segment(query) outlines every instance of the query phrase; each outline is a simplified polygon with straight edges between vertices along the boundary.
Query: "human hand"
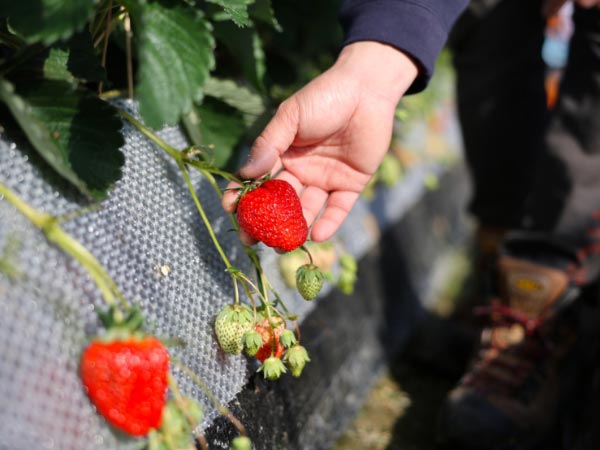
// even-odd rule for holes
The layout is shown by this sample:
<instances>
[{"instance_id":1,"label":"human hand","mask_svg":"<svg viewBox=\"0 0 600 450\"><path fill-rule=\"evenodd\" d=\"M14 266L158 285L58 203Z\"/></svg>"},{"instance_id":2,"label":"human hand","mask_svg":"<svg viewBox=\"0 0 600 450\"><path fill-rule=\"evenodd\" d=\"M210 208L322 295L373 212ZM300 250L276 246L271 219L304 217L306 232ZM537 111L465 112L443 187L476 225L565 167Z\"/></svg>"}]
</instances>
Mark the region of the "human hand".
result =
<instances>
[{"instance_id":1,"label":"human hand","mask_svg":"<svg viewBox=\"0 0 600 450\"><path fill-rule=\"evenodd\" d=\"M312 225L311 236L314 241L323 241L332 236L346 217L361 192L377 168L389 147L395 109L399 100L417 76L417 67L411 59L393 47L376 42L364 41L346 46L333 66L281 104L275 115L254 143L248 160L240 170L240 176L245 179L256 179L270 172L291 183L298 193L308 225ZM225 210L233 212L236 206L237 192L229 190L224 195L222 203ZM255 242L243 232L240 239L247 245ZM232 182L227 188L236 188Z\"/></svg>"},{"instance_id":2,"label":"human hand","mask_svg":"<svg viewBox=\"0 0 600 450\"><path fill-rule=\"evenodd\" d=\"M545 16L549 17L557 13L564 4L568 2L568 0L545 0L542 11ZM600 0L577 0L573 1L581 7L585 8L600 7Z\"/></svg>"}]
</instances>

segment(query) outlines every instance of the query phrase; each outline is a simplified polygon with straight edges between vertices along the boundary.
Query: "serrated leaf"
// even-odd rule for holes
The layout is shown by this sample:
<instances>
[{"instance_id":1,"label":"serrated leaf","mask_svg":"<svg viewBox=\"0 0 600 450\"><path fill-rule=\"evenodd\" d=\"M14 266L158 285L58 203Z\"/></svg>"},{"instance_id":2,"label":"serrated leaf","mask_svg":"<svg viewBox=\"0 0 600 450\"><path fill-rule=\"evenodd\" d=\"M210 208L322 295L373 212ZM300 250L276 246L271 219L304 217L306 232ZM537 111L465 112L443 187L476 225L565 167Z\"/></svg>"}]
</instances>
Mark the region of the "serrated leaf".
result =
<instances>
[{"instance_id":1,"label":"serrated leaf","mask_svg":"<svg viewBox=\"0 0 600 450\"><path fill-rule=\"evenodd\" d=\"M282 31L282 28L278 21L276 17L273 9L271 0L256 0L249 8L249 14L251 18L258 20L267 24L271 26L276 30L280 32Z\"/></svg>"},{"instance_id":2,"label":"serrated leaf","mask_svg":"<svg viewBox=\"0 0 600 450\"><path fill-rule=\"evenodd\" d=\"M251 24L248 13L248 6L254 2L254 0L206 0L209 2L221 6L227 18L231 20L240 27L248 26Z\"/></svg>"},{"instance_id":3,"label":"serrated leaf","mask_svg":"<svg viewBox=\"0 0 600 450\"><path fill-rule=\"evenodd\" d=\"M251 28L242 28L236 27L232 22L218 22L214 24L214 34L220 44L224 45L227 50L232 56L234 61L239 64L244 75L251 84L260 92L264 92L264 76L266 71L265 60L265 56L261 40L256 30Z\"/></svg>"},{"instance_id":4,"label":"serrated leaf","mask_svg":"<svg viewBox=\"0 0 600 450\"><path fill-rule=\"evenodd\" d=\"M74 32L83 28L86 22L91 16L94 10L95 2L90 0L71 0L67 1L61 0L0 0L0 16L7 17L10 27L14 30L29 43L42 42L49 44L61 39L68 39Z\"/></svg>"},{"instance_id":5,"label":"serrated leaf","mask_svg":"<svg viewBox=\"0 0 600 450\"><path fill-rule=\"evenodd\" d=\"M88 82L106 81L106 73L94 49L90 33L86 31L76 35L66 43L53 45L45 54L43 66L43 71L45 78L49 79L70 81L74 82L78 80Z\"/></svg>"},{"instance_id":6,"label":"serrated leaf","mask_svg":"<svg viewBox=\"0 0 600 450\"><path fill-rule=\"evenodd\" d=\"M182 114L190 111L193 101L198 101L202 96L202 88L214 64L213 48L214 43L209 26L200 13L181 2L153 1L143 2L132 0L124 1L132 17L137 46L139 65L136 95L139 101L141 115L148 126L155 129L168 124L173 125L178 122Z\"/></svg>"},{"instance_id":7,"label":"serrated leaf","mask_svg":"<svg viewBox=\"0 0 600 450\"><path fill-rule=\"evenodd\" d=\"M19 83L16 89L10 82L0 79L0 98L8 107L33 146L50 165L62 176L68 180L83 193L95 199L102 199L110 185L120 178L124 157L119 149L123 144L123 138L120 132L122 123L115 111L110 105L87 92L75 89L70 83L64 81L48 80L35 83Z\"/></svg>"},{"instance_id":8,"label":"serrated leaf","mask_svg":"<svg viewBox=\"0 0 600 450\"><path fill-rule=\"evenodd\" d=\"M231 80L225 80L214 78L209 78L204 87L204 94L215 98L219 99L230 106L240 111L243 115L246 127L252 126L258 117L262 115L265 111L265 105L261 96L252 91L246 87L239 85Z\"/></svg>"},{"instance_id":9,"label":"serrated leaf","mask_svg":"<svg viewBox=\"0 0 600 450\"><path fill-rule=\"evenodd\" d=\"M215 99L209 98L205 98L203 104L195 107L189 114L185 116L183 121L190 137L194 143L213 147L212 155L213 159L212 164L220 168L224 167L232 156L234 150L245 133L246 128L242 114L238 111L225 103Z\"/></svg>"}]
</instances>

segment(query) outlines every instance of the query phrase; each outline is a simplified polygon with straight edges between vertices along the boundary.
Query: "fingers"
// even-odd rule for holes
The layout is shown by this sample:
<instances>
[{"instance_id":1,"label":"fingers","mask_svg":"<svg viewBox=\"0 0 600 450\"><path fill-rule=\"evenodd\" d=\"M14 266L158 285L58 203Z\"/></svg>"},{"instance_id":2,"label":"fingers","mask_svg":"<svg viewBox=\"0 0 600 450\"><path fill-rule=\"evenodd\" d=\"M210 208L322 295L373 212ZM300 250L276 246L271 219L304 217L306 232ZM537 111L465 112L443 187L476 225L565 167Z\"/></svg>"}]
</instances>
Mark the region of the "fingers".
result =
<instances>
[{"instance_id":1,"label":"fingers","mask_svg":"<svg viewBox=\"0 0 600 450\"><path fill-rule=\"evenodd\" d=\"M251 179L257 178L271 171L281 156L293 143L297 133L299 124L299 114L298 105L295 97L292 97L282 103L274 116L254 143L249 158L239 171L242 178Z\"/></svg>"},{"instance_id":2,"label":"fingers","mask_svg":"<svg viewBox=\"0 0 600 450\"><path fill-rule=\"evenodd\" d=\"M252 238L252 237L242 230L240 230L239 237L240 235L240 240L244 245L251 246L257 243L258 241Z\"/></svg>"},{"instance_id":3,"label":"fingers","mask_svg":"<svg viewBox=\"0 0 600 450\"><path fill-rule=\"evenodd\" d=\"M347 216L359 196L359 193L346 191L342 192L338 191L330 195L325 209L323 213L313 225L311 235L313 241L318 242L324 241L333 236Z\"/></svg>"},{"instance_id":4,"label":"fingers","mask_svg":"<svg viewBox=\"0 0 600 450\"><path fill-rule=\"evenodd\" d=\"M311 226L322 209L326 202L329 195L327 192L320 188L309 186L301 193L301 202L305 218L309 227Z\"/></svg>"},{"instance_id":5,"label":"fingers","mask_svg":"<svg viewBox=\"0 0 600 450\"><path fill-rule=\"evenodd\" d=\"M238 183L234 182L230 182L227 186L223 194L221 203L224 210L229 213L233 213L235 210L239 193L240 192L236 189L242 186Z\"/></svg>"}]
</instances>

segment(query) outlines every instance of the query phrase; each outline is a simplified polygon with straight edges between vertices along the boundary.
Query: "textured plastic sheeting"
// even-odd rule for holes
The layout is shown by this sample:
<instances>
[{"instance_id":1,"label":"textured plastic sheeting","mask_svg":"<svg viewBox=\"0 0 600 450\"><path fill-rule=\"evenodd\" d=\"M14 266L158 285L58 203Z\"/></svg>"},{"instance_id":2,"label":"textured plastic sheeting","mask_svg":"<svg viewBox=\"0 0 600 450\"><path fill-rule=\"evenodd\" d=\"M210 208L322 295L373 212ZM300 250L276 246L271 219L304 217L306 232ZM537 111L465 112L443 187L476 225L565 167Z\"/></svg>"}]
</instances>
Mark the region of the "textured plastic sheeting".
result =
<instances>
[{"instance_id":1,"label":"textured plastic sheeting","mask_svg":"<svg viewBox=\"0 0 600 450\"><path fill-rule=\"evenodd\" d=\"M241 356L226 355L218 349L212 329L215 314L233 299L233 286L201 220L175 163L132 126L124 124L126 142L123 149L126 159L122 178L99 207L63 223L64 228L91 251L106 269L128 300L140 305L155 336L181 338L187 346L173 348L172 353L201 377L222 403L233 401L257 366ZM44 236L6 201L0 198L0 252L10 240L17 243L18 250L11 261L21 276L15 280L0 274L0 450L51 449L67 450L133 448L138 444L115 433L96 412L86 396L78 375L79 355L89 338L99 332L96 308L104 306L100 293L85 271L77 262L47 241ZM0 180L35 208L57 216L75 212L88 203L50 171L26 142L15 143L3 133L0 137ZM377 242L379 231L394 222L424 194L423 175L436 167L423 167L415 170L374 204L358 202L336 238L354 256L361 257ZM198 175L192 174L193 183L220 241L233 265L249 271L249 263L213 188ZM263 266L292 313L308 315L319 302L304 302L296 292L285 287L277 272L277 256L271 249L262 249ZM207 427L218 414L205 396L187 376L173 369L183 391L203 404L205 412L203 427ZM179 128L168 128L157 134L178 149L188 145ZM121 107L136 115L134 107L128 103L119 103ZM245 411L251 421L252 411ZM332 288L326 285L323 294Z\"/></svg>"},{"instance_id":2,"label":"textured plastic sheeting","mask_svg":"<svg viewBox=\"0 0 600 450\"><path fill-rule=\"evenodd\" d=\"M221 260L202 222L176 165L159 149L127 123L124 129L126 140L123 150L126 160L123 176L109 196L98 208L65 222L64 228L92 252L116 282L126 299L139 305L156 336L181 338L187 346L173 349L173 353L202 378L222 403L229 402L247 381L247 360L242 356L226 355L218 349L212 329L213 318L220 309L233 300L233 286ZM0 199L0 250L10 240L18 243L18 250L11 262L21 274L15 281L0 273L0 450L56 449L66 450L129 448L132 441L116 435L95 412L78 378L78 360L84 345L99 330L96 309L104 307L100 293L84 270L77 262L47 241L42 233L5 200ZM0 180L35 208L54 215L72 214L87 203L55 176L25 143L14 144L4 134L0 140ZM193 176L193 182L221 243L235 266L248 270L248 261L214 190L199 176ZM205 426L217 415L209 401L190 379L173 369L183 391L205 405ZM178 149L187 144L179 129L169 127L158 134ZM160 269L167 265L171 272L165 277ZM122 107L135 114L131 105L123 102Z\"/></svg>"}]
</instances>

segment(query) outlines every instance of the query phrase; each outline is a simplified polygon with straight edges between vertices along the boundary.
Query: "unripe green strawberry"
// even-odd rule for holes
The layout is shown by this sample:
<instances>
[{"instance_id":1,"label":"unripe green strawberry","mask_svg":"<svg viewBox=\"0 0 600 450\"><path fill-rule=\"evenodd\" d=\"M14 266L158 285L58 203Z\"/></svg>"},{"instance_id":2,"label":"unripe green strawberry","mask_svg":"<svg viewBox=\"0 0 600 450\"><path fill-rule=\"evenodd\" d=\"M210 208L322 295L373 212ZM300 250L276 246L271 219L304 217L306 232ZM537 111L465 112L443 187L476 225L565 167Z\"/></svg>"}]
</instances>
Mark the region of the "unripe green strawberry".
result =
<instances>
[{"instance_id":1,"label":"unripe green strawberry","mask_svg":"<svg viewBox=\"0 0 600 450\"><path fill-rule=\"evenodd\" d=\"M358 268L356 260L351 254L345 254L340 257L340 271L338 279L336 284L338 289L347 295L351 294L354 290L354 286L357 279L357 272Z\"/></svg>"},{"instance_id":2,"label":"unripe green strawberry","mask_svg":"<svg viewBox=\"0 0 600 450\"><path fill-rule=\"evenodd\" d=\"M347 295L353 294L354 290L355 283L357 279L356 273L343 271L340 274L336 284L337 288L342 292Z\"/></svg>"},{"instance_id":3,"label":"unripe green strawberry","mask_svg":"<svg viewBox=\"0 0 600 450\"><path fill-rule=\"evenodd\" d=\"M242 339L245 333L251 329L253 324L253 314L251 309L246 305L228 305L218 313L215 323L215 332L219 343L221 347L226 353L235 354L240 354L244 348Z\"/></svg>"},{"instance_id":4,"label":"unripe green strawberry","mask_svg":"<svg viewBox=\"0 0 600 450\"><path fill-rule=\"evenodd\" d=\"M243 342L245 351L248 356L255 356L258 351L263 345L263 341L262 337L260 333L254 330L249 330L244 334L243 338Z\"/></svg>"},{"instance_id":5,"label":"unripe green strawberry","mask_svg":"<svg viewBox=\"0 0 600 450\"><path fill-rule=\"evenodd\" d=\"M237 436L237 437L233 439L231 446L231 450L251 450L252 448L252 444L250 439L246 436Z\"/></svg>"},{"instance_id":6,"label":"unripe green strawberry","mask_svg":"<svg viewBox=\"0 0 600 450\"><path fill-rule=\"evenodd\" d=\"M311 361L306 350L303 346L299 345L295 345L289 349L286 353L284 358L287 364L290 369L291 373L294 377L299 377L301 374L306 363Z\"/></svg>"},{"instance_id":7,"label":"unripe green strawberry","mask_svg":"<svg viewBox=\"0 0 600 450\"><path fill-rule=\"evenodd\" d=\"M271 380L277 380L281 375L287 371L283 362L281 359L275 356L271 356L266 359L258 370L259 372L263 372L264 378Z\"/></svg>"},{"instance_id":8,"label":"unripe green strawberry","mask_svg":"<svg viewBox=\"0 0 600 450\"><path fill-rule=\"evenodd\" d=\"M286 329L281 333L280 338L280 342L284 347L289 348L293 345L297 343L297 340L292 330Z\"/></svg>"},{"instance_id":9,"label":"unripe green strawberry","mask_svg":"<svg viewBox=\"0 0 600 450\"><path fill-rule=\"evenodd\" d=\"M322 287L324 282L324 276L320 269L313 264L306 264L299 267L296 273L296 286L298 291L304 299L309 300L316 298Z\"/></svg>"},{"instance_id":10,"label":"unripe green strawberry","mask_svg":"<svg viewBox=\"0 0 600 450\"><path fill-rule=\"evenodd\" d=\"M287 251L291 251L305 243L308 233L308 226L303 214L302 207L298 195L292 186L287 181L276 179L270 179L242 195L237 206L237 216L240 227L250 236L268 246L281 249Z\"/></svg>"},{"instance_id":11,"label":"unripe green strawberry","mask_svg":"<svg viewBox=\"0 0 600 450\"><path fill-rule=\"evenodd\" d=\"M170 399L163 411L162 422L160 430L149 435L148 446L148 450L166 450L165 442L170 442L169 448L184 450L195 450L195 443L193 430L202 417L202 408L198 402L190 398L181 396L176 399Z\"/></svg>"},{"instance_id":12,"label":"unripe green strawberry","mask_svg":"<svg viewBox=\"0 0 600 450\"><path fill-rule=\"evenodd\" d=\"M357 272L358 268L356 260L353 255L349 254L350 253L346 253L342 255L341 255L339 260L342 270L352 272Z\"/></svg>"},{"instance_id":13,"label":"unripe green strawberry","mask_svg":"<svg viewBox=\"0 0 600 450\"><path fill-rule=\"evenodd\" d=\"M402 167L399 160L394 156L390 153L386 153L377 171L378 176L380 180L385 187L389 188L393 186L401 179L402 175Z\"/></svg>"}]
</instances>

